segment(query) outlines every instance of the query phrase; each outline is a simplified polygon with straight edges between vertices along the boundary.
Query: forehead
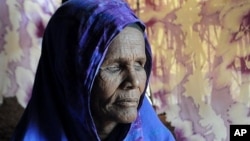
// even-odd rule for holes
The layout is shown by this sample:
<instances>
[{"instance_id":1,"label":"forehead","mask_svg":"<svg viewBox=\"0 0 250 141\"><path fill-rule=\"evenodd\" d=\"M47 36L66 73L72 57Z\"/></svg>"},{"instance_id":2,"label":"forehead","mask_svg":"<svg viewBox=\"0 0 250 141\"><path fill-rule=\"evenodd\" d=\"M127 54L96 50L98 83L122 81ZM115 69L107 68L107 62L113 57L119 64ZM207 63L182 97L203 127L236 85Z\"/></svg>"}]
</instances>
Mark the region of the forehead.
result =
<instances>
[{"instance_id":1,"label":"forehead","mask_svg":"<svg viewBox=\"0 0 250 141\"><path fill-rule=\"evenodd\" d=\"M145 54L145 42L144 37L142 31L141 31L138 29L137 28L128 26L129 27L124 28L114 39L111 43L108 49L107 56L106 54L106 59L108 58L121 57L119 58L126 57L135 57L135 55L139 57L146 57Z\"/></svg>"}]
</instances>

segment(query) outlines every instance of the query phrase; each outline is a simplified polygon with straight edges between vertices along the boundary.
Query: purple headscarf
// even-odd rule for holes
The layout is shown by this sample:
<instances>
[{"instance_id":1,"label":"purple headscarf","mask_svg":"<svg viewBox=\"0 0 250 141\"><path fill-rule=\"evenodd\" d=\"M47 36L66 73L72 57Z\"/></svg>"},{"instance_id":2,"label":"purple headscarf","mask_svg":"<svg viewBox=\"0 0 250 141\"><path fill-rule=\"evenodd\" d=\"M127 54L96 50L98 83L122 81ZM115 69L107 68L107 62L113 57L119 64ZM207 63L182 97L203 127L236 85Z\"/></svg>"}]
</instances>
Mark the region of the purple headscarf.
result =
<instances>
[{"instance_id":1,"label":"purple headscarf","mask_svg":"<svg viewBox=\"0 0 250 141\"><path fill-rule=\"evenodd\" d=\"M121 0L71 0L64 3L54 14L48 24L43 39L42 52L35 79L32 96L26 109L14 133L12 140L41 140L62 141L66 140L73 141L84 140L91 141L100 140L97 133L91 114L90 107L90 96L93 83L95 78L104 59L110 43L118 33L128 25L133 24L137 24L143 30L145 30L143 23L135 16L133 12L125 2ZM161 123L145 95L145 89L140 101L140 105L137 119L132 124L124 124L118 125L110 135L107 140L113 140L117 141L121 140L130 141L149 141L153 140L162 141L174 141L173 136L165 126ZM151 50L145 35L147 61L145 67L147 78L147 84L150 75L152 58L151 55Z\"/></svg>"}]
</instances>

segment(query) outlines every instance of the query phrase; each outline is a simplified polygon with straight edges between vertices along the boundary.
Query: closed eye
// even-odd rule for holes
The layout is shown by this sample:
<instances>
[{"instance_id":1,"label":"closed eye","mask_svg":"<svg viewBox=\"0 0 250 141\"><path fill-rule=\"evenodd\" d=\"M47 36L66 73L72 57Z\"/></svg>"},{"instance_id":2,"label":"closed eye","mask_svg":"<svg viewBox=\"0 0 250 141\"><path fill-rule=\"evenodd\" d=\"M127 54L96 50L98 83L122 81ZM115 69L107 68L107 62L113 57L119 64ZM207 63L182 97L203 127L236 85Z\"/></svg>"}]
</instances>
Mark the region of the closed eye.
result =
<instances>
[{"instance_id":1,"label":"closed eye","mask_svg":"<svg viewBox=\"0 0 250 141\"><path fill-rule=\"evenodd\" d=\"M107 67L106 70L107 70L114 73L120 71L122 69L118 66L109 66L111 67Z\"/></svg>"},{"instance_id":2,"label":"closed eye","mask_svg":"<svg viewBox=\"0 0 250 141\"><path fill-rule=\"evenodd\" d=\"M144 70L144 66L145 64L143 62L139 61L137 62L135 62L134 67L136 71Z\"/></svg>"},{"instance_id":3,"label":"closed eye","mask_svg":"<svg viewBox=\"0 0 250 141\"><path fill-rule=\"evenodd\" d=\"M122 68L121 67L121 66L117 64L112 64L114 65L107 66L103 68L100 69L106 71L108 71L106 72L113 73L120 72Z\"/></svg>"}]
</instances>

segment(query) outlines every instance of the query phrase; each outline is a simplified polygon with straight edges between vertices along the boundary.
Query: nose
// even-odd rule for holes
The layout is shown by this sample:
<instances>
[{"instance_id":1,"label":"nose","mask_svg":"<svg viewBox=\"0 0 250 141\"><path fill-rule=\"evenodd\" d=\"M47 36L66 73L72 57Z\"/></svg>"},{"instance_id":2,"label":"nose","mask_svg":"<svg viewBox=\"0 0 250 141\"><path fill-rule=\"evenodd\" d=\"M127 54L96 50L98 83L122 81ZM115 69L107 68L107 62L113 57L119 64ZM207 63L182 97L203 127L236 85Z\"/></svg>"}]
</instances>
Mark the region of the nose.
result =
<instances>
[{"instance_id":1,"label":"nose","mask_svg":"<svg viewBox=\"0 0 250 141\"><path fill-rule=\"evenodd\" d=\"M127 70L127 74L126 77L124 81L124 89L132 89L140 87L139 86L139 78L137 77L139 77L135 70L129 70L128 72Z\"/></svg>"}]
</instances>

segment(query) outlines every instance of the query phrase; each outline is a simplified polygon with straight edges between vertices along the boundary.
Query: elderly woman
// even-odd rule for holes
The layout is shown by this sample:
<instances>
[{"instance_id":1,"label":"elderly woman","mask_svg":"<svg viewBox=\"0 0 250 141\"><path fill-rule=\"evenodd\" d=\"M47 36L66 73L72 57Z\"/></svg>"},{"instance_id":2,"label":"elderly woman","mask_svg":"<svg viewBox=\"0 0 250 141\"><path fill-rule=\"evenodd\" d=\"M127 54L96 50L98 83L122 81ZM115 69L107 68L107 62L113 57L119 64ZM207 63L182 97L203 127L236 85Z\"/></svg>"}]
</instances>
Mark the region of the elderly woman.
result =
<instances>
[{"instance_id":1,"label":"elderly woman","mask_svg":"<svg viewBox=\"0 0 250 141\"><path fill-rule=\"evenodd\" d=\"M48 24L44 35L42 47L42 52L36 75L32 96L22 118L15 131L12 140L29 140L33 141L42 140L56 141L63 140L76 141L80 140L93 141L122 141L174 141L174 138L167 128L161 123L145 95L145 91L148 83L151 69L151 52L149 44L144 33L145 28L143 24L134 14L125 2L118 0L71 0L63 4L55 13Z\"/></svg>"}]
</instances>

